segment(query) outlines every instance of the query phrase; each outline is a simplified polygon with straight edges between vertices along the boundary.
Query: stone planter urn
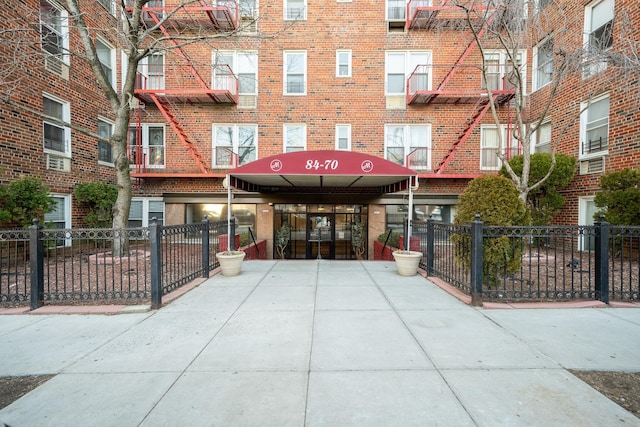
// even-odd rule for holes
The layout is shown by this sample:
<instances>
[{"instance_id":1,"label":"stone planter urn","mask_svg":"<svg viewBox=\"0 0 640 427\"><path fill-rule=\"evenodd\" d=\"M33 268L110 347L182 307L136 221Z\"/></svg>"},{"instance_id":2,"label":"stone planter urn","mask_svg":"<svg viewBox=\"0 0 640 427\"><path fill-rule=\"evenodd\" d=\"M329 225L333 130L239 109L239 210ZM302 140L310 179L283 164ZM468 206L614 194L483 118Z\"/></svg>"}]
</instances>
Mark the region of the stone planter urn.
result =
<instances>
[{"instance_id":1,"label":"stone planter urn","mask_svg":"<svg viewBox=\"0 0 640 427\"><path fill-rule=\"evenodd\" d=\"M392 253L396 264L398 274L402 276L412 276L416 275L419 265L420 260L423 254L420 252L415 251L397 250Z\"/></svg>"},{"instance_id":2,"label":"stone planter urn","mask_svg":"<svg viewBox=\"0 0 640 427\"><path fill-rule=\"evenodd\" d=\"M245 256L246 255L244 251L224 251L216 253L216 257L220 263L221 271L221 275L228 277L235 276L239 274L241 270L242 262Z\"/></svg>"}]
</instances>

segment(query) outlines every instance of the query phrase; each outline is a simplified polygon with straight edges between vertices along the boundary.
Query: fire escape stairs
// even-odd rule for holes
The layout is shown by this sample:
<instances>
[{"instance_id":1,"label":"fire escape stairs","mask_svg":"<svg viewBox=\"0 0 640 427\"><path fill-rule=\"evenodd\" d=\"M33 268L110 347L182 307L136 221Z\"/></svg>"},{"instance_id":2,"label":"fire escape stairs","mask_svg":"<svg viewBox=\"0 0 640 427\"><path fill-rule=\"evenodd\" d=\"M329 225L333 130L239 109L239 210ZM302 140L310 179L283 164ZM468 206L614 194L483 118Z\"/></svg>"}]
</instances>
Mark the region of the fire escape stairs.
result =
<instances>
[{"instance_id":1,"label":"fire escape stairs","mask_svg":"<svg viewBox=\"0 0 640 427\"><path fill-rule=\"evenodd\" d=\"M192 141L179 123L175 116L170 110L168 101L163 101L155 94L150 94L150 96L173 130L196 163L201 172L205 174L211 173L210 169L197 149ZM174 46L176 52L184 59L192 74L199 83L203 89L209 89L207 84L194 67L192 62L184 51L173 38L171 34L163 24L158 16L154 12L149 12L149 14L170 43ZM211 99L215 101L215 99L211 94L207 94ZM203 1L199 2L205 6Z\"/></svg>"},{"instance_id":2,"label":"fire escape stairs","mask_svg":"<svg viewBox=\"0 0 640 427\"><path fill-rule=\"evenodd\" d=\"M183 128L179 123L174 114L170 111L168 103L162 100L154 94L151 94L150 96L173 130L187 150L191 157L195 160L198 167L202 173L210 175L211 171L206 162L195 146L193 142L186 133Z\"/></svg>"},{"instance_id":3,"label":"fire escape stairs","mask_svg":"<svg viewBox=\"0 0 640 427\"><path fill-rule=\"evenodd\" d=\"M455 154L459 146L465 142L480 122L488 110L491 104L488 97L481 97L475 105L473 112L470 117L466 122L466 126L455 142L454 142L438 165L434 170L435 174L440 175L451 160ZM492 14L484 23L477 35L467 46L454 65L448 72L440 84L437 90L440 91L444 89L448 82L452 79L456 72L459 64L462 63L472 50L477 44L477 39L483 36L486 30L491 25L496 15ZM492 95L494 102L498 96Z\"/></svg>"},{"instance_id":4,"label":"fire escape stairs","mask_svg":"<svg viewBox=\"0 0 640 427\"><path fill-rule=\"evenodd\" d=\"M466 122L466 126L457 139L453 144L433 172L438 175L442 174L444 169L452 159L458 149L469 137L475 129L489 109L491 103L490 103L488 98L481 98L474 107L474 111L471 116ZM494 101L497 96L493 95Z\"/></svg>"}]
</instances>

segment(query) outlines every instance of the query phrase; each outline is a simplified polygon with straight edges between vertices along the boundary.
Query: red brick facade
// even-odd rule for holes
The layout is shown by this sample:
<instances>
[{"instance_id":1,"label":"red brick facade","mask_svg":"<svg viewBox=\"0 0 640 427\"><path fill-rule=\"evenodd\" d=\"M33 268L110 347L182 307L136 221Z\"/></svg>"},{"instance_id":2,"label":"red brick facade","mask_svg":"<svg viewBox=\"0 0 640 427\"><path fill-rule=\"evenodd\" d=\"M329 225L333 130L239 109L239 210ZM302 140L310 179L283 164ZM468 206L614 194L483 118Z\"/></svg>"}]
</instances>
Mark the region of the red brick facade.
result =
<instances>
[{"instance_id":1,"label":"red brick facade","mask_svg":"<svg viewBox=\"0 0 640 427\"><path fill-rule=\"evenodd\" d=\"M147 170L145 177L134 180L134 197L182 197L198 203L223 203L227 196L221 181L227 169L212 167L213 124L249 124L257 126L257 154L260 158L284 152L284 124L306 124L306 150L336 149L336 124L351 125L351 149L385 158L385 125L430 125L430 168L418 171L423 177L416 195L419 204L441 204L444 197L460 194L471 177L496 171L480 169L481 124L494 125L494 120L489 112L450 157L438 176L432 175L463 132L476 107L475 103L407 104L405 96L385 96L387 52L429 52L431 59L431 88L436 89L474 38L470 30L443 28L390 31L385 2L341 1L308 2L305 20L283 20L283 1L258 1L257 34L238 33L183 48L205 81L212 82L210 63L216 50L257 52L257 102L254 109L233 104L175 102L173 109L204 163L211 168L210 176L193 177L202 172L153 102L147 102L142 110L132 110L132 126L139 112L141 123L165 125L165 167ZM68 80L45 70L41 56L35 56L23 72L11 99L27 109L19 109L0 103L0 163L2 184L23 175L42 176L53 193L70 194L77 183L91 181L115 182L114 169L97 162L97 139L72 129L70 167L68 171L47 170L43 142L42 118L28 111L41 111L43 92L70 103L71 125L97 132L97 118L112 119L109 107L95 86L95 78L82 59L70 56ZM571 76L560 86L548 115L552 124L552 135L558 151L580 158L580 103L594 95L610 93L609 146L605 159L605 171L640 166L640 84L637 73L625 81L609 79L616 70L612 68L591 77ZM536 32L527 40L525 48L529 120L540 115L548 87L532 92L534 45L552 32L557 40L556 53L582 46L586 3L566 0L564 13L549 11L539 15L530 10L528 18L541 20ZM568 200L558 223L577 224L580 197L592 196L598 188L600 173L578 174L564 194ZM288 51L306 52L306 92L302 95L283 95L284 55ZM480 50L472 48L447 86L452 91L473 91L482 88ZM640 37L640 12L634 0L616 0L616 19L624 13L630 24L614 26L614 44L624 41L623 31L630 31L636 42ZM121 25L121 20L107 12L97 1L80 1L90 27L112 28ZM185 88L182 60L174 51L165 56L165 88ZM336 77L336 50L351 51L351 77ZM37 18L39 3L31 0L8 12ZM249 202L279 202L278 195L239 195ZM397 201L378 201L354 196L354 203L402 203L402 195L389 196ZM121 84L122 55L119 47L115 53L117 85ZM501 105L497 113L506 124L512 116L509 106ZM114 31L101 31L101 39L118 47ZM73 28L69 39L71 51L82 51ZM72 226L82 226L81 215L74 203ZM13 55L11 46L0 44L0 52L5 57ZM0 25L18 25L12 18ZM405 66L405 78L413 71Z\"/></svg>"}]
</instances>

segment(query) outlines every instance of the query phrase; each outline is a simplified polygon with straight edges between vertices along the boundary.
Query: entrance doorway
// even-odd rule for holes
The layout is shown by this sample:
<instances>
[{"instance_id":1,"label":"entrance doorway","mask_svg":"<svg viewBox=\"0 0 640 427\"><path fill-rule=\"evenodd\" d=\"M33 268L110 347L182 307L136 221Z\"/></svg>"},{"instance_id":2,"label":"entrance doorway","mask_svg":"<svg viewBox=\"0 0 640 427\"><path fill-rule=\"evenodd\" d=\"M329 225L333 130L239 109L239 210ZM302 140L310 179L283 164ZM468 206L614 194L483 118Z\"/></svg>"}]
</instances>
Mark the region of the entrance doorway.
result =
<instances>
[{"instance_id":1,"label":"entrance doorway","mask_svg":"<svg viewBox=\"0 0 640 427\"><path fill-rule=\"evenodd\" d=\"M353 224L362 224L365 231L363 239L366 248L367 205L311 204L276 204L274 208L274 245L278 244L278 231L289 229L289 239L283 252L285 259L339 259L348 260L357 258L353 249L352 234ZM273 254L279 253L276 247Z\"/></svg>"}]
</instances>

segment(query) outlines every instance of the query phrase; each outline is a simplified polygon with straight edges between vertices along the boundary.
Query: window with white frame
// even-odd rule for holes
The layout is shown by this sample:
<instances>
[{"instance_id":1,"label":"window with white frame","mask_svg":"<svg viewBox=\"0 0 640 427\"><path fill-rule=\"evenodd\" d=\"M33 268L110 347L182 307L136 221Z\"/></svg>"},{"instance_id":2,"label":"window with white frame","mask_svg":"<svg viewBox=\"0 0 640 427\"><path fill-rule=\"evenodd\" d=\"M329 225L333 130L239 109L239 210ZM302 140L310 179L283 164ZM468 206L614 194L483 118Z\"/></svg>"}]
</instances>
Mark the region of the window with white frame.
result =
<instances>
[{"instance_id":1,"label":"window with white frame","mask_svg":"<svg viewBox=\"0 0 640 427\"><path fill-rule=\"evenodd\" d=\"M98 0L98 4L99 3L112 14L115 14L115 1L113 0Z\"/></svg>"},{"instance_id":2,"label":"window with white frame","mask_svg":"<svg viewBox=\"0 0 640 427\"><path fill-rule=\"evenodd\" d=\"M352 55L351 50L336 50L336 77L351 77L352 73Z\"/></svg>"},{"instance_id":3,"label":"window with white frame","mask_svg":"<svg viewBox=\"0 0 640 427\"><path fill-rule=\"evenodd\" d=\"M129 147L131 167L142 166L150 168L165 168L165 127L161 124L143 124L139 127L131 127L129 130Z\"/></svg>"},{"instance_id":4,"label":"window with white frame","mask_svg":"<svg viewBox=\"0 0 640 427\"><path fill-rule=\"evenodd\" d=\"M99 61L108 81L114 89L115 87L116 79L115 72L116 54L114 48L105 42L101 41L100 39L96 39L96 51Z\"/></svg>"},{"instance_id":5,"label":"window with white frame","mask_svg":"<svg viewBox=\"0 0 640 427\"><path fill-rule=\"evenodd\" d=\"M307 20L307 4L306 0L284 0L284 20Z\"/></svg>"},{"instance_id":6,"label":"window with white frame","mask_svg":"<svg viewBox=\"0 0 640 427\"><path fill-rule=\"evenodd\" d=\"M285 153L306 150L306 124L285 124L283 128L284 144L284 148L283 150Z\"/></svg>"},{"instance_id":7,"label":"window with white frame","mask_svg":"<svg viewBox=\"0 0 640 427\"><path fill-rule=\"evenodd\" d=\"M508 90L516 87L515 82L511 81L517 75L513 73L514 65L512 60L506 51L486 51L484 54L485 75L482 82L482 89L489 89L493 91L498 90ZM526 53L523 51L516 52L515 64L520 70L522 81L523 94L526 88L526 78L524 66L526 62Z\"/></svg>"},{"instance_id":8,"label":"window with white frame","mask_svg":"<svg viewBox=\"0 0 640 427\"><path fill-rule=\"evenodd\" d=\"M45 213L44 218L46 224L45 227L55 229L71 229L71 195L59 194L50 194L53 205L53 209L51 212ZM71 246L71 239L65 238L67 236L56 236L55 242L55 246Z\"/></svg>"},{"instance_id":9,"label":"window with white frame","mask_svg":"<svg viewBox=\"0 0 640 427\"><path fill-rule=\"evenodd\" d=\"M164 55L160 53L155 53L143 58L140 62L138 67L138 71L142 76L142 89L165 89L165 78Z\"/></svg>"},{"instance_id":10,"label":"window with white frame","mask_svg":"<svg viewBox=\"0 0 640 427\"><path fill-rule=\"evenodd\" d=\"M340 150L351 151L351 125L347 124L341 124L335 126L335 146L336 150Z\"/></svg>"},{"instance_id":11,"label":"window with white frame","mask_svg":"<svg viewBox=\"0 0 640 427\"><path fill-rule=\"evenodd\" d=\"M602 72L606 69L606 60L598 58L601 53L611 48L613 43L614 9L615 5L614 0L597 0L588 4L585 8L584 39L583 43L587 47L588 53L586 66L583 75L585 77Z\"/></svg>"},{"instance_id":12,"label":"window with white frame","mask_svg":"<svg viewBox=\"0 0 640 427\"><path fill-rule=\"evenodd\" d=\"M502 165L501 161L498 157L498 153L502 152L508 159L519 154L519 144L517 140L514 136L514 129L506 126L481 125L481 142L480 165L480 170L498 170ZM501 140L503 146L500 150Z\"/></svg>"},{"instance_id":13,"label":"window with white frame","mask_svg":"<svg viewBox=\"0 0 640 427\"><path fill-rule=\"evenodd\" d=\"M407 0L386 0L387 5L386 9L387 17L387 21L400 21L405 20Z\"/></svg>"},{"instance_id":14,"label":"window with white frame","mask_svg":"<svg viewBox=\"0 0 640 427\"><path fill-rule=\"evenodd\" d=\"M164 203L162 199L148 198L132 198L128 222L129 227L148 227L152 221L153 218L156 218L159 225L163 225L164 221Z\"/></svg>"},{"instance_id":15,"label":"window with white frame","mask_svg":"<svg viewBox=\"0 0 640 427\"><path fill-rule=\"evenodd\" d=\"M385 125L385 158L390 161L410 168L415 170L422 169L427 170L431 169L431 125Z\"/></svg>"},{"instance_id":16,"label":"window with white frame","mask_svg":"<svg viewBox=\"0 0 640 427\"><path fill-rule=\"evenodd\" d=\"M534 152L539 153L551 153L551 120L544 120L534 131L532 135L532 139L534 142Z\"/></svg>"},{"instance_id":17,"label":"window with white frame","mask_svg":"<svg viewBox=\"0 0 640 427\"><path fill-rule=\"evenodd\" d=\"M63 126L59 123L45 118L43 121L43 146L45 152L61 155L71 157L71 133L69 128ZM45 115L66 123L70 122L70 103L48 95L43 95L43 112Z\"/></svg>"},{"instance_id":18,"label":"window with white frame","mask_svg":"<svg viewBox=\"0 0 640 427\"><path fill-rule=\"evenodd\" d=\"M108 140L112 136L113 132L114 126L113 122L107 120L102 118L98 118L98 134L105 140L98 140L98 162L104 164L112 166L113 162L112 146Z\"/></svg>"},{"instance_id":19,"label":"window with white frame","mask_svg":"<svg viewBox=\"0 0 640 427\"><path fill-rule=\"evenodd\" d=\"M250 162L256 160L257 156L257 125L247 124L240 124L236 125L230 124L214 124L213 129L214 140L213 143L214 151L213 155L214 163L214 167L228 167L233 165L233 159L234 153L237 153L239 166Z\"/></svg>"},{"instance_id":20,"label":"window with white frame","mask_svg":"<svg viewBox=\"0 0 640 427\"><path fill-rule=\"evenodd\" d=\"M229 89L229 77L233 78L234 74L238 80L238 91L239 95L257 95L258 90L257 79L257 70L258 54L254 51L219 51L214 53L214 89Z\"/></svg>"},{"instance_id":21,"label":"window with white frame","mask_svg":"<svg viewBox=\"0 0 640 427\"><path fill-rule=\"evenodd\" d=\"M284 95L306 95L306 51L285 51L284 54Z\"/></svg>"},{"instance_id":22,"label":"window with white frame","mask_svg":"<svg viewBox=\"0 0 640 427\"><path fill-rule=\"evenodd\" d=\"M386 55L385 65L386 81L385 83L387 95L404 95L406 86L407 79L413 74L412 79L412 88L416 90L430 90L431 86L431 75L427 72L428 68L431 64L431 52L427 51L387 51Z\"/></svg>"},{"instance_id":23,"label":"window with white frame","mask_svg":"<svg viewBox=\"0 0 640 427\"><path fill-rule=\"evenodd\" d=\"M533 65L534 69L533 82L533 90L536 90L552 82L553 74L553 38L549 37L534 48L533 55Z\"/></svg>"},{"instance_id":24,"label":"window with white frame","mask_svg":"<svg viewBox=\"0 0 640 427\"><path fill-rule=\"evenodd\" d=\"M40 25L42 49L68 64L68 56L67 54L69 45L68 34L69 34L68 15L66 11L55 3L45 0L40 0Z\"/></svg>"},{"instance_id":25,"label":"window with white frame","mask_svg":"<svg viewBox=\"0 0 640 427\"><path fill-rule=\"evenodd\" d=\"M582 112L580 119L581 142L580 153L581 157L600 156L608 152L608 141L609 123L610 101L608 94L595 99L590 103L583 103L581 107Z\"/></svg>"},{"instance_id":26,"label":"window with white frame","mask_svg":"<svg viewBox=\"0 0 640 427\"><path fill-rule=\"evenodd\" d=\"M253 19L257 18L258 14L257 15L258 7L258 0L239 0L238 3L240 14L241 19L246 19L248 18Z\"/></svg>"},{"instance_id":27,"label":"window with white frame","mask_svg":"<svg viewBox=\"0 0 640 427\"><path fill-rule=\"evenodd\" d=\"M45 214L44 218L46 222L52 224L51 228L62 229L67 228L71 228L71 195L57 194L51 194L51 198L53 202L53 210L50 212Z\"/></svg>"},{"instance_id":28,"label":"window with white frame","mask_svg":"<svg viewBox=\"0 0 640 427\"><path fill-rule=\"evenodd\" d=\"M542 10L549 4L551 0L536 0L535 4L535 8L536 12L540 12Z\"/></svg>"}]
</instances>

